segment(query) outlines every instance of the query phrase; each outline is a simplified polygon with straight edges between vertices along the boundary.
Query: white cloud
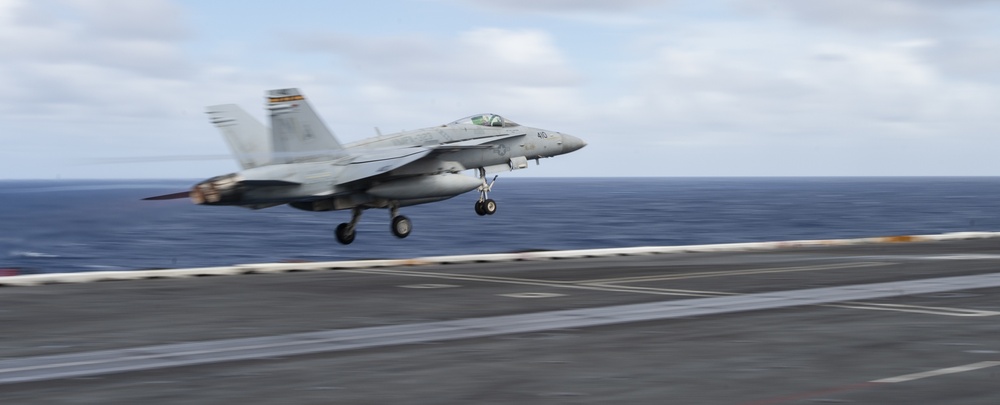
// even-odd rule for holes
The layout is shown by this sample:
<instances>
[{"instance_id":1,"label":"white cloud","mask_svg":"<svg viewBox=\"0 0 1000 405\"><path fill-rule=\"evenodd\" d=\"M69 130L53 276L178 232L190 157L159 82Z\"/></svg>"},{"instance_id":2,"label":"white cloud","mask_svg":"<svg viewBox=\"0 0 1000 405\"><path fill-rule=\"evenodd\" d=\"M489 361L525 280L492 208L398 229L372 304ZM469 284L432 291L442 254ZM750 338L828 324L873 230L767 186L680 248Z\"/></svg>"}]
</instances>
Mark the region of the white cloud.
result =
<instances>
[{"instance_id":1,"label":"white cloud","mask_svg":"<svg viewBox=\"0 0 1000 405\"><path fill-rule=\"evenodd\" d=\"M917 50L924 61L933 66L942 74L954 80L969 83L981 83L993 86L1000 86L1000 42L1000 38L976 35L962 38L943 38Z\"/></svg>"},{"instance_id":2,"label":"white cloud","mask_svg":"<svg viewBox=\"0 0 1000 405\"><path fill-rule=\"evenodd\" d=\"M505 86L559 87L574 85L579 81L579 76L568 64L549 36L545 32L537 30L510 30L495 28L481 28L462 33L455 38L439 39L420 36L396 37L361 37L344 34L309 34L307 38L291 40L299 49L325 53L338 58L365 76L372 77L400 89L419 90L446 87L483 90Z\"/></svg>"},{"instance_id":3,"label":"white cloud","mask_svg":"<svg viewBox=\"0 0 1000 405\"><path fill-rule=\"evenodd\" d=\"M73 0L10 1L0 2L0 86L6 90L0 106L0 160L13 168L45 167L48 155L93 157L225 153L225 146L200 112L203 105L236 102L263 119L262 94L267 88L301 87L333 130L347 142L373 135L376 124L385 132L440 124L473 113L496 112L524 124L572 133L589 141L589 147L528 175L595 175L980 174L988 164L965 156L982 156L999 146L1000 123L994 117L1000 106L1000 35L980 22L996 16L994 3L973 0L953 2L886 0L823 2L733 0L719 3L643 0L618 2L453 0L428 2L427 29L415 25L389 35L347 24L331 24L331 30L283 28L284 36L250 36L242 31L218 39L191 23L220 23L193 2L182 8L169 1ZM457 1L494 17L452 26L448 13ZM249 5L239 17L248 33L271 20ZM158 175L196 177L217 173L184 166L184 173L167 170ZM574 24L565 20L643 22L625 29L607 24ZM87 173L121 173L105 168L88 168ZM944 158L950 165L918 165Z\"/></svg>"},{"instance_id":4,"label":"white cloud","mask_svg":"<svg viewBox=\"0 0 1000 405\"><path fill-rule=\"evenodd\" d=\"M593 0L563 0L545 1L523 0L454 0L460 3L469 5L482 9L486 13L498 12L516 15L543 15L550 18L584 23L589 25L615 27L627 27L644 26L654 23L655 19L647 17L638 12L644 10L653 9L659 6L674 4L678 0L631 0L615 1Z\"/></svg>"},{"instance_id":5,"label":"white cloud","mask_svg":"<svg viewBox=\"0 0 1000 405\"><path fill-rule=\"evenodd\" d=\"M533 0L459 0L465 3L482 7L507 10L511 11L530 12L562 13L569 12L608 12L621 13L641 9L673 2L673 0L619 0L615 1L597 0L547 0L543 1Z\"/></svg>"},{"instance_id":6,"label":"white cloud","mask_svg":"<svg viewBox=\"0 0 1000 405\"><path fill-rule=\"evenodd\" d=\"M115 40L172 41L190 38L189 29L183 24L184 18L183 10L170 1L164 0L144 0L140 2L129 0L66 0L67 4L81 14L81 21L93 35Z\"/></svg>"},{"instance_id":7,"label":"white cloud","mask_svg":"<svg viewBox=\"0 0 1000 405\"><path fill-rule=\"evenodd\" d=\"M325 103L324 119L347 141L372 135L372 126L378 125L386 132L440 124L474 113L493 112L509 116L516 121L530 121L548 114L557 114L565 118L572 117L580 104L577 89L583 79L546 31L530 29L507 29L483 27L458 33L448 38L436 38L424 35L365 37L335 33L306 33L289 41L303 52L329 55L335 67L331 71L335 77L304 89L314 100Z\"/></svg>"},{"instance_id":8,"label":"white cloud","mask_svg":"<svg viewBox=\"0 0 1000 405\"><path fill-rule=\"evenodd\" d=\"M70 118L104 114L153 114L164 108L162 95L179 86L192 76L192 65L182 56L180 41L185 31L178 12L166 1L143 2L142 7L136 7L137 2L107 1L40 1L7 3L0 16L0 56L6 60L0 67L0 80L9 96L0 102L0 110L10 117L20 115L68 114Z\"/></svg>"},{"instance_id":9,"label":"white cloud","mask_svg":"<svg viewBox=\"0 0 1000 405\"><path fill-rule=\"evenodd\" d=\"M995 7L996 3L988 0L966 0L950 1L928 0L848 0L826 1L772 0L739 0L739 4L747 9L768 14L800 20L810 24L822 24L852 30L870 32L889 32L893 31L912 32L941 32L964 29L966 25L974 22L985 22L989 20L977 21L976 14L981 8Z\"/></svg>"},{"instance_id":10,"label":"white cloud","mask_svg":"<svg viewBox=\"0 0 1000 405\"><path fill-rule=\"evenodd\" d=\"M53 63L87 63L158 75L175 75L169 68L176 68L182 62L176 46L186 33L177 12L168 12L170 4L163 1L142 2L142 7L134 7L135 2L121 2L116 0L94 1L57 1L9 2L0 18L0 55L16 63L44 62ZM130 7L116 7L127 3Z\"/></svg>"},{"instance_id":11,"label":"white cloud","mask_svg":"<svg viewBox=\"0 0 1000 405\"><path fill-rule=\"evenodd\" d=\"M942 69L942 62L928 56L941 50L942 42L934 37L918 36L901 39L815 30L760 21L744 22L727 21L675 27L639 42L644 55L621 65L633 82L603 107L602 118L589 128L600 136L591 145L607 144L601 148L631 162L657 161L661 164L643 164L651 174L754 175L972 174L976 159L952 166L936 163L962 155L981 156L980 149L1000 147L993 134L1000 132L1000 123L993 118L1000 105L1000 86ZM617 142L623 122L635 147L627 148Z\"/></svg>"},{"instance_id":12,"label":"white cloud","mask_svg":"<svg viewBox=\"0 0 1000 405\"><path fill-rule=\"evenodd\" d=\"M0 149L4 177L48 177L55 171L66 177L130 177L145 168L79 166L74 163L94 157L191 154L192 148L224 148L220 140L201 137L192 128L207 127L199 108L212 90L198 85L205 73L185 55L184 47L189 36L182 11L171 2L163 0L137 2L112 0L108 1L3 1L0 14L0 85L6 92L0 103L0 143L8 146ZM169 177L173 171L164 171L160 176ZM215 85L216 92L227 85Z\"/></svg>"}]
</instances>

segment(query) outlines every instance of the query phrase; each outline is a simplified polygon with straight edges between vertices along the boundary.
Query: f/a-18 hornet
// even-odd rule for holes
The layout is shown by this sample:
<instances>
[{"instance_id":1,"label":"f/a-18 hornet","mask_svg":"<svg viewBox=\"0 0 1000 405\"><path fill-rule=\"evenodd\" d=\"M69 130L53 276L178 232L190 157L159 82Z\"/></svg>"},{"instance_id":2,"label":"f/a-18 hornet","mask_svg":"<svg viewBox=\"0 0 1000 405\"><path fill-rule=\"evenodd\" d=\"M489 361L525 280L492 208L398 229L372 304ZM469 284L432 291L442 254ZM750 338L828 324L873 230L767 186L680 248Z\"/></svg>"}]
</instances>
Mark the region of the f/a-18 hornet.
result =
<instances>
[{"instance_id":1,"label":"f/a-18 hornet","mask_svg":"<svg viewBox=\"0 0 1000 405\"><path fill-rule=\"evenodd\" d=\"M327 128L298 89L269 90L267 97L271 128L267 128L236 105L231 104L206 107L210 120L222 133L243 171L210 178L195 185L190 191L148 198L152 200L189 198L197 205L228 205L259 209L286 204L298 209L310 211L353 210L351 220L338 226L334 234L341 244L354 242L356 226L364 210L371 208L388 208L391 219L391 231L396 237L405 238L411 233L412 222L398 211L402 207L445 200L470 191L479 190L474 212L480 215L493 215L498 204L488 197L496 177L487 182L487 174L526 168L530 161L576 151L587 144L581 139L559 132L524 126L496 114L478 114L438 126L378 136L343 146ZM478 177L460 174L467 170L478 170Z\"/></svg>"}]
</instances>

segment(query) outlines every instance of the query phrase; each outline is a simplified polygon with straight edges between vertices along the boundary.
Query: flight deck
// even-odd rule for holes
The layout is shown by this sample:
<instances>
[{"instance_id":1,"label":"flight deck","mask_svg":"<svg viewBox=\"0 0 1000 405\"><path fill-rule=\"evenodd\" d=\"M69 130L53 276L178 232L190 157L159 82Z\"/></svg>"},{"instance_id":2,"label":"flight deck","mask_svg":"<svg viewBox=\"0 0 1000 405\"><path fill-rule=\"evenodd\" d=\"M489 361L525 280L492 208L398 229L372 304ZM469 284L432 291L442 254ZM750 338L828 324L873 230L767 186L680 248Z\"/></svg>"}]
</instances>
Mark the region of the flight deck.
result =
<instances>
[{"instance_id":1,"label":"flight deck","mask_svg":"<svg viewBox=\"0 0 1000 405\"><path fill-rule=\"evenodd\" d=\"M1000 239L985 237L935 241L907 238L888 239L883 243L790 245L772 249L692 249L688 252L567 258L506 261L416 260L318 270L311 264L285 264L281 273L70 283L0 288L0 403L426 403L687 403L710 404L906 403L1000 404Z\"/></svg>"}]
</instances>

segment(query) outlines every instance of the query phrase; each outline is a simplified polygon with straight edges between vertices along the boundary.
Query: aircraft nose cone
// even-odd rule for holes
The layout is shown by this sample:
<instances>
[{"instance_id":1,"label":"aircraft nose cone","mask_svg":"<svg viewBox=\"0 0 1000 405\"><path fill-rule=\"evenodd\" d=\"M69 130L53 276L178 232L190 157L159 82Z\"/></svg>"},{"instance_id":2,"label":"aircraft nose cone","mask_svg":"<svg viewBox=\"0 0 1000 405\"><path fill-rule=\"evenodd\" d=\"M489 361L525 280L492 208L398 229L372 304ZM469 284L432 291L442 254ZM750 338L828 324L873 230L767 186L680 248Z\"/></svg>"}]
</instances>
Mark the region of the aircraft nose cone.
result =
<instances>
[{"instance_id":1,"label":"aircraft nose cone","mask_svg":"<svg viewBox=\"0 0 1000 405\"><path fill-rule=\"evenodd\" d=\"M584 147L588 144L581 139L567 134L562 134L562 152L567 153L575 151Z\"/></svg>"}]
</instances>

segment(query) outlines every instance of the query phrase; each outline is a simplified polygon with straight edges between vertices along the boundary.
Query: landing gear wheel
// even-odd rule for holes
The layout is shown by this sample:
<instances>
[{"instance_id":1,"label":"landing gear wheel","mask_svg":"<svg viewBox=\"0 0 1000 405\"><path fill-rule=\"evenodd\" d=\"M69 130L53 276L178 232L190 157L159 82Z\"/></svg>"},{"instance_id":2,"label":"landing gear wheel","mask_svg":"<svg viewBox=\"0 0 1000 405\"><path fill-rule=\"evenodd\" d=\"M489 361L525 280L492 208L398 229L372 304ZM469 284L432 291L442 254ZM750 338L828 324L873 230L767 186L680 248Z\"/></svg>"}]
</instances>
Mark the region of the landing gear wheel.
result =
<instances>
[{"instance_id":1,"label":"landing gear wheel","mask_svg":"<svg viewBox=\"0 0 1000 405\"><path fill-rule=\"evenodd\" d=\"M487 215L491 215L495 214L497 209L497 205L495 201L491 199L485 199L481 204L481 208L483 212Z\"/></svg>"},{"instance_id":2,"label":"landing gear wheel","mask_svg":"<svg viewBox=\"0 0 1000 405\"><path fill-rule=\"evenodd\" d=\"M475 211L477 215L482 216L486 215L486 213L483 208L483 202L479 201L478 200L475 204Z\"/></svg>"},{"instance_id":3,"label":"landing gear wheel","mask_svg":"<svg viewBox=\"0 0 1000 405\"><path fill-rule=\"evenodd\" d=\"M350 227L348 223L342 223L335 229L335 234L336 238L340 243L345 245L350 244L354 241L356 234L354 230L348 228Z\"/></svg>"},{"instance_id":4,"label":"landing gear wheel","mask_svg":"<svg viewBox=\"0 0 1000 405\"><path fill-rule=\"evenodd\" d=\"M407 217L403 216L397 216L392 219L391 230L394 235L399 238L406 238L410 233L412 229L412 223Z\"/></svg>"}]
</instances>

